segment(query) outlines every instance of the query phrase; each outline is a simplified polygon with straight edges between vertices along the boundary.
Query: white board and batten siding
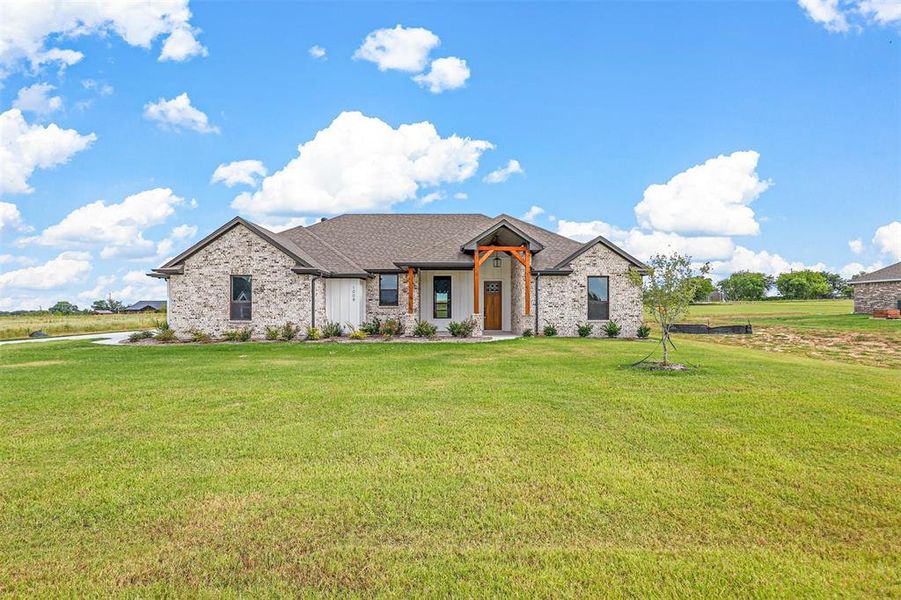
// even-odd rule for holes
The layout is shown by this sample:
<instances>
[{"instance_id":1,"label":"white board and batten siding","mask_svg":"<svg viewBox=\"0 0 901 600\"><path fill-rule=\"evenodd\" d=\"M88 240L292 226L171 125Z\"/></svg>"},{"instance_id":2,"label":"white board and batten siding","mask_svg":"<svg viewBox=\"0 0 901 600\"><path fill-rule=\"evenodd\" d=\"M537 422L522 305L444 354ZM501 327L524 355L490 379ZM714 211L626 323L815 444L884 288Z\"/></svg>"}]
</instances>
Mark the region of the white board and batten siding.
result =
<instances>
[{"instance_id":1,"label":"white board and batten siding","mask_svg":"<svg viewBox=\"0 0 901 600\"><path fill-rule=\"evenodd\" d=\"M469 270L449 270L445 271L435 270L423 270L420 274L420 283L421 287L420 304L421 318L444 330L451 321L462 321L472 316L473 312L473 272ZM502 281L502 329L507 331L511 330L511 257L502 254L500 268L493 267L493 257L489 258L480 269L480 305L484 308L484 281ZM433 280L434 276L451 276L451 309L452 315L450 319L433 319Z\"/></svg>"},{"instance_id":2,"label":"white board and batten siding","mask_svg":"<svg viewBox=\"0 0 901 600\"><path fill-rule=\"evenodd\" d=\"M326 316L328 321L340 323L346 330L348 324L358 327L366 321L365 308L365 281L361 279L349 278L330 278L325 280L326 290Z\"/></svg>"}]
</instances>

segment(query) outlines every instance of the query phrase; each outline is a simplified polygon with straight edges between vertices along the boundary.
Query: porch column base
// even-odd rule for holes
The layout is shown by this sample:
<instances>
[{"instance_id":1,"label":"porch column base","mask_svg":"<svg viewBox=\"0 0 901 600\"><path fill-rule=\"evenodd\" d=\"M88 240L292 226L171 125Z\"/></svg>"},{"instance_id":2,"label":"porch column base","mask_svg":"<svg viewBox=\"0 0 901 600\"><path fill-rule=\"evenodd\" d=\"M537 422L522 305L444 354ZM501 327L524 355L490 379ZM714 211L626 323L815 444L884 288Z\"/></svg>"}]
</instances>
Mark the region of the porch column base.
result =
<instances>
[{"instance_id":1,"label":"porch column base","mask_svg":"<svg viewBox=\"0 0 901 600\"><path fill-rule=\"evenodd\" d=\"M403 325L404 329L403 337L410 337L414 336L414 330L416 323L417 319L415 314L409 313L405 313L400 320Z\"/></svg>"},{"instance_id":2,"label":"porch column base","mask_svg":"<svg viewBox=\"0 0 901 600\"><path fill-rule=\"evenodd\" d=\"M474 337L482 337L484 332L483 329L483 323L482 314L478 313L473 313L471 317L475 324L472 335Z\"/></svg>"}]
</instances>

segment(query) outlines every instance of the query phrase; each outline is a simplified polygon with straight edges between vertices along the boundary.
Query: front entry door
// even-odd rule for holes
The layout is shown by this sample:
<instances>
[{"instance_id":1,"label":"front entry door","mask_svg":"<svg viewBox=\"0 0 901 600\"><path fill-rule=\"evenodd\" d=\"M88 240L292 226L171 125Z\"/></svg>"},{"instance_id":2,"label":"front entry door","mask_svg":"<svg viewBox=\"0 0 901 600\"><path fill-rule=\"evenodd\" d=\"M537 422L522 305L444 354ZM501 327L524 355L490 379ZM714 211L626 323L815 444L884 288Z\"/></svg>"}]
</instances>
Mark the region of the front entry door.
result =
<instances>
[{"instance_id":1,"label":"front entry door","mask_svg":"<svg viewBox=\"0 0 901 600\"><path fill-rule=\"evenodd\" d=\"M484 281L484 296L483 301L485 313L484 322L484 330L500 330L502 327L502 303L501 299L502 281Z\"/></svg>"}]
</instances>

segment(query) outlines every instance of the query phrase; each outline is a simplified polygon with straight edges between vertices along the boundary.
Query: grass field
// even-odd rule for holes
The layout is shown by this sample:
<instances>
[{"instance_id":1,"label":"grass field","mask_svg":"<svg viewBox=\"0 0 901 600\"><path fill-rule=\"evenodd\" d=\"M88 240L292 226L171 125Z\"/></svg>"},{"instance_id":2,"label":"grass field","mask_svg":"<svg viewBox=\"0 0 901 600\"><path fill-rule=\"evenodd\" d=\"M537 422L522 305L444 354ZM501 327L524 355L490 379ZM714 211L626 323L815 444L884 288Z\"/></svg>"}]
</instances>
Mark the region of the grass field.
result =
<instances>
[{"instance_id":1,"label":"grass field","mask_svg":"<svg viewBox=\"0 0 901 600\"><path fill-rule=\"evenodd\" d=\"M867 315L853 314L853 300L813 300L808 301L779 301L745 302L696 305L690 307L686 321L703 322L713 325L752 323L755 332L754 336L704 336L703 342L743 346L781 353L791 353L810 357L857 363L901 370L901 320L874 319Z\"/></svg>"},{"instance_id":2,"label":"grass field","mask_svg":"<svg viewBox=\"0 0 901 600\"><path fill-rule=\"evenodd\" d=\"M519 596L888 597L901 595L901 480L899 374L894 370L680 339L677 359L701 366L686 373L642 372L624 366L646 354L652 342L534 338L487 344L245 344L107 347L71 342L0 347L0 594L50 596L272 595Z\"/></svg>"},{"instance_id":3,"label":"grass field","mask_svg":"<svg viewBox=\"0 0 901 600\"><path fill-rule=\"evenodd\" d=\"M147 313L137 314L87 315L82 314L68 315L58 315L44 314L37 316L18 316L4 315L0 316L0 340L27 338L32 331L41 330L51 336L120 331L127 331L151 328L159 320L165 321L165 314Z\"/></svg>"}]
</instances>

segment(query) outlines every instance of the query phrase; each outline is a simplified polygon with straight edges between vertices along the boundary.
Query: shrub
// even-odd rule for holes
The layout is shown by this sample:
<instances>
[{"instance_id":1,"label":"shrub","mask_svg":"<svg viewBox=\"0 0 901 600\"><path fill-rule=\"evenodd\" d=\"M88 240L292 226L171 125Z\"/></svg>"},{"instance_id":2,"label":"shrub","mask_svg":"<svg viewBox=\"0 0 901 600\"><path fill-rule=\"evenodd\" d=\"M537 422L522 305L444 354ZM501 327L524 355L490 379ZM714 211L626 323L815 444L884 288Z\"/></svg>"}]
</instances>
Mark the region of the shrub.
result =
<instances>
[{"instance_id":1,"label":"shrub","mask_svg":"<svg viewBox=\"0 0 901 600\"><path fill-rule=\"evenodd\" d=\"M645 339L649 337L651 332L651 327L643 323L637 330L637 336L642 339Z\"/></svg>"},{"instance_id":2,"label":"shrub","mask_svg":"<svg viewBox=\"0 0 901 600\"><path fill-rule=\"evenodd\" d=\"M398 319L387 319L383 324L382 322L379 332L386 337L401 336L404 332L404 327L402 322Z\"/></svg>"},{"instance_id":3,"label":"shrub","mask_svg":"<svg viewBox=\"0 0 901 600\"><path fill-rule=\"evenodd\" d=\"M243 328L235 330L229 330L224 333L224 338L229 341L234 341L245 342L250 340L252 335L252 328L248 327Z\"/></svg>"},{"instance_id":4,"label":"shrub","mask_svg":"<svg viewBox=\"0 0 901 600\"><path fill-rule=\"evenodd\" d=\"M178 341L173 330L167 326L165 329L162 329L153 337L158 341L165 343L169 343L173 342Z\"/></svg>"},{"instance_id":5,"label":"shrub","mask_svg":"<svg viewBox=\"0 0 901 600\"><path fill-rule=\"evenodd\" d=\"M431 339L437 336L437 327L429 322L420 320L416 322L412 333L417 337L422 337Z\"/></svg>"},{"instance_id":6,"label":"shrub","mask_svg":"<svg viewBox=\"0 0 901 600\"><path fill-rule=\"evenodd\" d=\"M604 325L603 330L607 337L611 338L616 337L620 334L621 330L621 326L613 320L610 320Z\"/></svg>"},{"instance_id":7,"label":"shrub","mask_svg":"<svg viewBox=\"0 0 901 600\"><path fill-rule=\"evenodd\" d=\"M213 339L207 334L199 330L193 329L189 331L192 342L201 343L210 343Z\"/></svg>"},{"instance_id":8,"label":"shrub","mask_svg":"<svg viewBox=\"0 0 901 600\"><path fill-rule=\"evenodd\" d=\"M279 339L285 341L289 341L294 339L297 335L299 331L299 328L291 322L287 322L280 328L279 335Z\"/></svg>"},{"instance_id":9,"label":"shrub","mask_svg":"<svg viewBox=\"0 0 901 600\"><path fill-rule=\"evenodd\" d=\"M278 340L280 333L280 328L271 326L265 326L265 340Z\"/></svg>"},{"instance_id":10,"label":"shrub","mask_svg":"<svg viewBox=\"0 0 901 600\"><path fill-rule=\"evenodd\" d=\"M350 340L363 340L368 338L368 334L364 330L360 329L353 329L349 336Z\"/></svg>"},{"instance_id":11,"label":"shrub","mask_svg":"<svg viewBox=\"0 0 901 600\"><path fill-rule=\"evenodd\" d=\"M526 338L530 338L533 337L534 333L532 329L530 328L526 328L522 333L522 337Z\"/></svg>"},{"instance_id":12,"label":"shrub","mask_svg":"<svg viewBox=\"0 0 901 600\"><path fill-rule=\"evenodd\" d=\"M130 342L136 342L145 339L153 338L154 334L150 331L147 330L131 333L128 338Z\"/></svg>"},{"instance_id":13,"label":"shrub","mask_svg":"<svg viewBox=\"0 0 901 600\"><path fill-rule=\"evenodd\" d=\"M361 325L360 330L364 331L367 335L376 335L380 333L381 327L381 323L378 317L374 317L372 320Z\"/></svg>"},{"instance_id":14,"label":"shrub","mask_svg":"<svg viewBox=\"0 0 901 600\"><path fill-rule=\"evenodd\" d=\"M475 328L476 324L472 318L469 318L461 322L452 321L447 325L448 332L454 337L471 337Z\"/></svg>"},{"instance_id":15,"label":"shrub","mask_svg":"<svg viewBox=\"0 0 901 600\"><path fill-rule=\"evenodd\" d=\"M325 323L323 327L321 332L323 337L327 338L340 337L343 333L343 328L340 323L330 321Z\"/></svg>"},{"instance_id":16,"label":"shrub","mask_svg":"<svg viewBox=\"0 0 901 600\"><path fill-rule=\"evenodd\" d=\"M586 323L578 326L578 335L581 337L588 337L591 333L593 329L593 324Z\"/></svg>"},{"instance_id":17,"label":"shrub","mask_svg":"<svg viewBox=\"0 0 901 600\"><path fill-rule=\"evenodd\" d=\"M321 339L321 333L319 329L315 327L307 327L306 332L306 339L315 341Z\"/></svg>"},{"instance_id":18,"label":"shrub","mask_svg":"<svg viewBox=\"0 0 901 600\"><path fill-rule=\"evenodd\" d=\"M543 333L545 337L552 337L557 335L557 330L555 324L547 324L543 329Z\"/></svg>"}]
</instances>

